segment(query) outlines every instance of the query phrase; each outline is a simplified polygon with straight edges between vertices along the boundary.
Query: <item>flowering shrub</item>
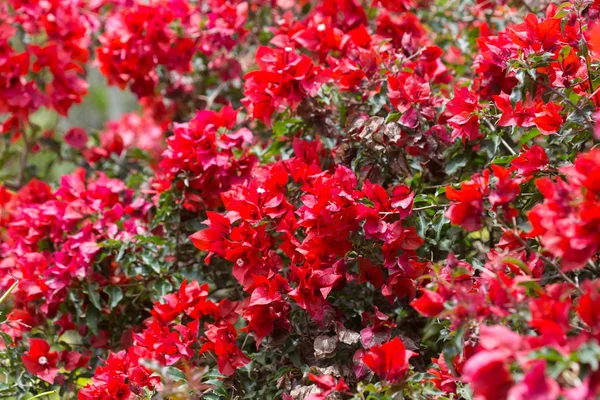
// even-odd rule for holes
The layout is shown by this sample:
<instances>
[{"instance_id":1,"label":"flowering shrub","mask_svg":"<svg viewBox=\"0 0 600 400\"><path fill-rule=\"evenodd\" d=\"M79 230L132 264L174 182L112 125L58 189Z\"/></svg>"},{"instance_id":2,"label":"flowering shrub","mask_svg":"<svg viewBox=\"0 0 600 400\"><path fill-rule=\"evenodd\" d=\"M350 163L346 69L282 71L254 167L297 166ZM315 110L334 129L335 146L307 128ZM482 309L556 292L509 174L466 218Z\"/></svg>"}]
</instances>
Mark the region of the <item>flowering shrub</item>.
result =
<instances>
[{"instance_id":1,"label":"flowering shrub","mask_svg":"<svg viewBox=\"0 0 600 400\"><path fill-rule=\"evenodd\" d=\"M414 399L594 399L600 395L600 148L600 2L589 0L567 2L404 0L5 0L0 11L0 397L64 399ZM84 99L98 84L87 78L96 70L109 85L132 94L140 107L96 128L74 122Z\"/></svg>"}]
</instances>

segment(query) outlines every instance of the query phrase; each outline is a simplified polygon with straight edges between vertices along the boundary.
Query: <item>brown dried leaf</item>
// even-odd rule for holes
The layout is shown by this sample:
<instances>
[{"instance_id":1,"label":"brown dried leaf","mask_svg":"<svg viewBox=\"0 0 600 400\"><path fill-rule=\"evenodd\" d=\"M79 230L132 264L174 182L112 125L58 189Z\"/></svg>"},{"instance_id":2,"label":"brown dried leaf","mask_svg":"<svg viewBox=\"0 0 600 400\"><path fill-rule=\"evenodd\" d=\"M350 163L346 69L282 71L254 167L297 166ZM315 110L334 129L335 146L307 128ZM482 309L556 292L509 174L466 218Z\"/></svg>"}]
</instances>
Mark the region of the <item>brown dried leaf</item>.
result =
<instances>
[{"instance_id":1,"label":"brown dried leaf","mask_svg":"<svg viewBox=\"0 0 600 400\"><path fill-rule=\"evenodd\" d=\"M320 335L315 338L314 345L314 350L315 358L318 360L330 357L336 352L338 340L337 337L333 337L324 335Z\"/></svg>"}]
</instances>

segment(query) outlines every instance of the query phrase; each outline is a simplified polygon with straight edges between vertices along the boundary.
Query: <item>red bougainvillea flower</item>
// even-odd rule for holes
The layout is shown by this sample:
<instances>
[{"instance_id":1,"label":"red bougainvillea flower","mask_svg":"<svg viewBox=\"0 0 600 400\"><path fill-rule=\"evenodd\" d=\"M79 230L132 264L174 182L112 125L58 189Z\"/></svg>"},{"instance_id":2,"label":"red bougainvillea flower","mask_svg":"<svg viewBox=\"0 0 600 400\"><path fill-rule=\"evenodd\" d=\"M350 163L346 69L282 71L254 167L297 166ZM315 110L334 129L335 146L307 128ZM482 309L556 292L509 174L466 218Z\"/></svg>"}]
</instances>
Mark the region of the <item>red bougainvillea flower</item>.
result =
<instances>
[{"instance_id":1,"label":"red bougainvillea flower","mask_svg":"<svg viewBox=\"0 0 600 400\"><path fill-rule=\"evenodd\" d=\"M86 146L88 139L88 135L86 131L82 128L78 127L73 127L66 133L64 139L67 144L74 148L78 149L82 149Z\"/></svg>"},{"instance_id":2,"label":"red bougainvillea flower","mask_svg":"<svg viewBox=\"0 0 600 400\"><path fill-rule=\"evenodd\" d=\"M524 380L511 388L508 394L508 398L512 400L530 400L534 399L545 400L554 400L559 398L560 392L560 388L557 382L553 378L546 376L546 361L539 361L534 364L532 369L526 374Z\"/></svg>"},{"instance_id":3,"label":"red bougainvillea flower","mask_svg":"<svg viewBox=\"0 0 600 400\"><path fill-rule=\"evenodd\" d=\"M343 392L349 390L349 388L346 384L343 378L340 378L338 382L334 377L330 375L326 375L316 376L310 372L309 379L316 384L319 388L323 390L321 393L308 395L305 400L326 400L329 395L334 392Z\"/></svg>"},{"instance_id":4,"label":"red bougainvillea flower","mask_svg":"<svg viewBox=\"0 0 600 400\"><path fill-rule=\"evenodd\" d=\"M463 182L458 190L450 186L446 187L446 197L453 202L452 203L444 215L451 220L452 225L459 225L468 231L475 231L481 228L481 220L483 209L483 200L489 189L489 179L490 175L489 170L485 170L482 175L477 174L469 181Z\"/></svg>"},{"instance_id":5,"label":"red bougainvillea flower","mask_svg":"<svg viewBox=\"0 0 600 400\"><path fill-rule=\"evenodd\" d=\"M519 156L513 159L511 165L516 168L520 175L528 178L536 172L545 168L549 161L545 151L541 146L534 145L530 147L524 147Z\"/></svg>"},{"instance_id":6,"label":"red bougainvillea flower","mask_svg":"<svg viewBox=\"0 0 600 400\"><path fill-rule=\"evenodd\" d=\"M409 368L408 359L417 354L406 349L402 341L397 337L386 343L373 347L363 355L362 360L378 377L389 382L397 382L404 378Z\"/></svg>"},{"instance_id":7,"label":"red bougainvillea flower","mask_svg":"<svg viewBox=\"0 0 600 400\"><path fill-rule=\"evenodd\" d=\"M508 389L511 387L512 381L506 362L507 354L503 351L498 350L496 351L486 351L478 353L470 358L465 364L462 377L464 381L469 383L482 400L497 400L506 399Z\"/></svg>"},{"instance_id":8,"label":"red bougainvillea flower","mask_svg":"<svg viewBox=\"0 0 600 400\"><path fill-rule=\"evenodd\" d=\"M479 117L473 113L480 108L478 102L478 98L477 94L471 92L465 87L455 90L454 98L447 103L446 108L453 116L448 120L448 124L453 128L451 140L461 137L463 143L467 140L472 141L481 136L479 129Z\"/></svg>"},{"instance_id":9,"label":"red bougainvillea flower","mask_svg":"<svg viewBox=\"0 0 600 400\"><path fill-rule=\"evenodd\" d=\"M287 105L294 111L305 97L316 95L321 85L329 79L329 72L321 67L314 65L311 59L305 55L298 55L292 46L281 49L277 49L261 46L256 53L256 63L260 69L249 73L245 76L244 92L245 98L241 100L250 113L252 117L261 120L266 126L271 126L271 117L274 112L282 109Z\"/></svg>"},{"instance_id":10,"label":"red bougainvillea flower","mask_svg":"<svg viewBox=\"0 0 600 400\"><path fill-rule=\"evenodd\" d=\"M420 314L426 317L435 317L441 313L444 309L444 298L439 293L428 290L424 290L422 296L415 300L411 301L411 306L417 310Z\"/></svg>"},{"instance_id":11,"label":"red bougainvillea flower","mask_svg":"<svg viewBox=\"0 0 600 400\"><path fill-rule=\"evenodd\" d=\"M58 352L50 352L50 345L43 339L32 338L29 342L30 345L29 350L26 354L22 356L22 360L26 368L30 373L51 384L53 384L56 377L59 371L57 367L58 357Z\"/></svg>"}]
</instances>

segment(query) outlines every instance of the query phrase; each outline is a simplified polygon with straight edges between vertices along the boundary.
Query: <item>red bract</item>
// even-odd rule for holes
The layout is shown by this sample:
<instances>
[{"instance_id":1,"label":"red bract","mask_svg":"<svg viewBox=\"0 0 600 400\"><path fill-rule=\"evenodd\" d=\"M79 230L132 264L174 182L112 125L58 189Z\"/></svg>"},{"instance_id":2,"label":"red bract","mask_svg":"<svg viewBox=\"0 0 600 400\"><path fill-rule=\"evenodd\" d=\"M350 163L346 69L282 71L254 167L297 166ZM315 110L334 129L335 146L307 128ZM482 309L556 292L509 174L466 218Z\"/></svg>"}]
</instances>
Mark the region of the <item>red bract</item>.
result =
<instances>
[{"instance_id":1,"label":"red bract","mask_svg":"<svg viewBox=\"0 0 600 400\"><path fill-rule=\"evenodd\" d=\"M502 351L488 351L479 353L469 358L464 367L463 374L463 380L469 383L477 395L482 399L487 400L504 399L507 397L508 391L512 383L509 371L506 362L506 353Z\"/></svg>"},{"instance_id":2,"label":"red bract","mask_svg":"<svg viewBox=\"0 0 600 400\"><path fill-rule=\"evenodd\" d=\"M529 214L530 219L533 229L529 236L539 236L542 243L554 256L561 257L564 269L569 270L583 267L587 261L597 250L600 240L596 228L599 222L596 210L597 206L594 195L598 190L595 175L600 169L599 157L600 153L597 149L589 153L579 156L573 165L564 169L568 178L568 182L558 179L555 183L548 178L541 178L536 183L539 189L545 198L544 203L536 205Z\"/></svg>"},{"instance_id":3,"label":"red bract","mask_svg":"<svg viewBox=\"0 0 600 400\"><path fill-rule=\"evenodd\" d=\"M75 148L80 149L84 148L86 145L88 140L88 136L85 130L79 127L75 127L70 129L65 135L64 139L69 145Z\"/></svg>"},{"instance_id":4,"label":"red bract","mask_svg":"<svg viewBox=\"0 0 600 400\"><path fill-rule=\"evenodd\" d=\"M154 96L159 77L156 70L158 66L163 66L168 69L181 73L189 71L191 58L198 48L195 41L188 37L178 37L177 32L168 25L178 23L185 25L184 16L176 14L166 1L158 1L146 4L136 2L133 6L119 9L106 20L107 29L99 39L101 45L97 50L98 63L100 70L108 79L109 83L119 85L122 89L129 85L132 92L140 97L149 96Z\"/></svg>"},{"instance_id":5,"label":"red bract","mask_svg":"<svg viewBox=\"0 0 600 400\"><path fill-rule=\"evenodd\" d=\"M529 177L539 171L544 169L548 163L548 158L544 149L538 145L534 145L529 148L524 147L522 153L517 157L512 160L511 164L522 176Z\"/></svg>"},{"instance_id":6,"label":"red bract","mask_svg":"<svg viewBox=\"0 0 600 400\"><path fill-rule=\"evenodd\" d=\"M559 385L552 379L546 376L546 367L545 362L542 361L535 364L531 370L526 374L524 380L520 383L511 388L508 394L508 398L517 400L536 399L556 399L559 397L560 391Z\"/></svg>"},{"instance_id":7,"label":"red bract","mask_svg":"<svg viewBox=\"0 0 600 400\"><path fill-rule=\"evenodd\" d=\"M256 158L244 152L239 156L234 156L234 151L244 149L253 139L252 133L248 129L244 128L233 130L236 124L237 112L228 106L224 106L219 112L211 111L200 111L189 123L174 125L174 135L167 140L167 149L163 152L160 167L169 179L176 182L177 187L187 187L184 206L192 210L197 210L201 207L208 208L213 208L221 204L220 194L228 189L233 185L246 181Z\"/></svg>"},{"instance_id":8,"label":"red bract","mask_svg":"<svg viewBox=\"0 0 600 400\"><path fill-rule=\"evenodd\" d=\"M593 284L590 282L586 282L584 294L580 298L577 307L577 311L581 319L592 329L592 333L596 335L600 334L600 316L595 312L596 308L600 301L600 294L598 290L597 284Z\"/></svg>"},{"instance_id":9,"label":"red bract","mask_svg":"<svg viewBox=\"0 0 600 400\"><path fill-rule=\"evenodd\" d=\"M275 330L280 331L285 331L291 328L288 319L288 315L290 311L290 306L283 300L282 293L289 292L288 281L279 275L275 275L275 279L270 280L260 277L255 278L258 287L253 290L251 295L246 304L242 304L243 316L248 322L247 330L253 332L256 340L257 348L261 344L263 340Z\"/></svg>"},{"instance_id":10,"label":"red bract","mask_svg":"<svg viewBox=\"0 0 600 400\"><path fill-rule=\"evenodd\" d=\"M29 351L21 358L28 372L51 384L53 384L59 371L57 367L58 356L58 352L50 352L50 345L45 340L33 338L29 340Z\"/></svg>"},{"instance_id":11,"label":"red bract","mask_svg":"<svg viewBox=\"0 0 600 400\"><path fill-rule=\"evenodd\" d=\"M411 305L422 315L428 317L434 317L440 314L444 309L444 300L442 296L437 293L428 290L424 290L423 295L419 298L411 302Z\"/></svg>"},{"instance_id":12,"label":"red bract","mask_svg":"<svg viewBox=\"0 0 600 400\"><path fill-rule=\"evenodd\" d=\"M454 201L445 214L450 220L452 224L461 226L468 231L475 231L481 228L481 218L483 210L483 198L488 193L489 175L489 171L485 170L483 176L475 175L472 180L462 183L459 189L455 189L450 186L446 188L446 195L449 200Z\"/></svg>"},{"instance_id":13,"label":"red bract","mask_svg":"<svg viewBox=\"0 0 600 400\"><path fill-rule=\"evenodd\" d=\"M481 136L479 130L479 117L473 113L480 108L478 101L478 96L474 93L470 92L467 88L463 87L459 89L455 89L455 94L453 99L446 104L447 111L453 115L447 122L453 128L452 137L452 141L460 137L464 143L467 139L471 142Z\"/></svg>"},{"instance_id":14,"label":"red bract","mask_svg":"<svg viewBox=\"0 0 600 400\"><path fill-rule=\"evenodd\" d=\"M402 341L397 337L392 340L384 344L372 347L369 351L364 354L362 358L363 362L380 378L392 383L398 382L405 377L409 367L408 361L415 353L406 349Z\"/></svg>"},{"instance_id":15,"label":"red bract","mask_svg":"<svg viewBox=\"0 0 600 400\"><path fill-rule=\"evenodd\" d=\"M309 379L315 383L323 391L317 394L313 394L307 397L306 400L325 400L329 394L336 392L343 392L349 390L349 387L345 383L342 377L338 382L333 376L329 375L316 376L312 374L309 374Z\"/></svg>"},{"instance_id":16,"label":"red bract","mask_svg":"<svg viewBox=\"0 0 600 400\"><path fill-rule=\"evenodd\" d=\"M245 97L242 101L250 113L251 117L258 119L266 125L271 127L271 118L274 112L281 111L288 105L294 111L303 99L316 95L321 85L329 79L327 71L321 67L314 65L311 59L305 55L298 55L293 47L288 46L283 49L274 49L262 46L256 51L256 63L260 69L249 73L245 76L244 91Z\"/></svg>"}]
</instances>

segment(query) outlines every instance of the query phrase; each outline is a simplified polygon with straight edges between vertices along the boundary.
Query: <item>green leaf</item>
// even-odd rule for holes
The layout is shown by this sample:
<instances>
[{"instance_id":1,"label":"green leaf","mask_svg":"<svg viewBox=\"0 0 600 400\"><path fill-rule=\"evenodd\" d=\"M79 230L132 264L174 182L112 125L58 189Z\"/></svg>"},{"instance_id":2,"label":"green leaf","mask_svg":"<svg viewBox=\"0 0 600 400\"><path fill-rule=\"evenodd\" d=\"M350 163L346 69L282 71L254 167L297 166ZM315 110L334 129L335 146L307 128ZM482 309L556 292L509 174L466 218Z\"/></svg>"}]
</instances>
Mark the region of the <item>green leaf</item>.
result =
<instances>
[{"instance_id":1,"label":"green leaf","mask_svg":"<svg viewBox=\"0 0 600 400\"><path fill-rule=\"evenodd\" d=\"M506 156L498 157L493 160L492 159L492 164L501 164L501 165L505 164L509 164L513 159L517 157L516 155L508 155Z\"/></svg>"},{"instance_id":2,"label":"green leaf","mask_svg":"<svg viewBox=\"0 0 600 400\"><path fill-rule=\"evenodd\" d=\"M532 128L526 134L521 137L519 141L519 145L522 146L541 134L541 132L536 128Z\"/></svg>"},{"instance_id":3,"label":"green leaf","mask_svg":"<svg viewBox=\"0 0 600 400\"><path fill-rule=\"evenodd\" d=\"M94 307L88 307L86 314L85 321L86 319L86 324L90 329L92 333L97 335L98 333L98 322L100 319L100 310Z\"/></svg>"},{"instance_id":4,"label":"green leaf","mask_svg":"<svg viewBox=\"0 0 600 400\"><path fill-rule=\"evenodd\" d=\"M275 137L278 138L291 135L293 131L299 129L302 123L302 120L298 118L289 118L291 119L286 119L275 122L273 126L273 132Z\"/></svg>"},{"instance_id":5,"label":"green leaf","mask_svg":"<svg viewBox=\"0 0 600 400\"><path fill-rule=\"evenodd\" d=\"M187 381L187 378L184 372L174 367L166 367L166 373L168 377L177 382L182 381Z\"/></svg>"},{"instance_id":6,"label":"green leaf","mask_svg":"<svg viewBox=\"0 0 600 400\"><path fill-rule=\"evenodd\" d=\"M98 284L96 283L88 283L88 287L87 292L89 298L91 302L97 310L101 310L102 309L100 301L100 296L98 292L97 293Z\"/></svg>"},{"instance_id":7,"label":"green leaf","mask_svg":"<svg viewBox=\"0 0 600 400\"><path fill-rule=\"evenodd\" d=\"M460 154L452 157L447 163L445 167L445 171L447 175L454 175L460 169L466 166L468 161L465 155L464 154Z\"/></svg>"},{"instance_id":8,"label":"green leaf","mask_svg":"<svg viewBox=\"0 0 600 400\"><path fill-rule=\"evenodd\" d=\"M387 124L392 122L396 122L401 118L402 114L403 113L397 112L392 112L387 115L387 116L384 123Z\"/></svg>"},{"instance_id":9,"label":"green leaf","mask_svg":"<svg viewBox=\"0 0 600 400\"><path fill-rule=\"evenodd\" d=\"M123 293L121 288L112 285L105 288L105 292L109 297L109 306L111 310L114 309L123 298Z\"/></svg>"},{"instance_id":10,"label":"green leaf","mask_svg":"<svg viewBox=\"0 0 600 400\"><path fill-rule=\"evenodd\" d=\"M154 287L157 295L160 297L162 297L172 291L173 287L171 283L163 279L159 279L156 283Z\"/></svg>"},{"instance_id":11,"label":"green leaf","mask_svg":"<svg viewBox=\"0 0 600 400\"><path fill-rule=\"evenodd\" d=\"M11 336L4 332L0 332L0 338L1 336L3 340L6 347L12 346L14 343L11 337Z\"/></svg>"}]
</instances>

